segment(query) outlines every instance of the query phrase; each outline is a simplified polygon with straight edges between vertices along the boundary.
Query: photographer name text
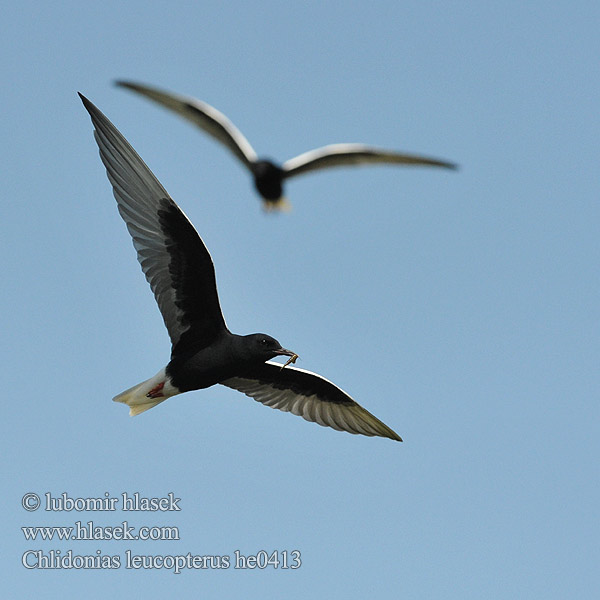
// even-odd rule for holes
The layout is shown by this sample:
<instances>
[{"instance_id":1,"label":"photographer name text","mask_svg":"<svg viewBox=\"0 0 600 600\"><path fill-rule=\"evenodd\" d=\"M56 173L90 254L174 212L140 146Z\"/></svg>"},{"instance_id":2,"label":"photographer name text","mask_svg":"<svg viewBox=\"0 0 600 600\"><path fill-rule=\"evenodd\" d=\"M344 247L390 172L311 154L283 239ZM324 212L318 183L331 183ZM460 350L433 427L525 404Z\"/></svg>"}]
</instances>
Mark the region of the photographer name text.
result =
<instances>
[{"instance_id":1,"label":"photographer name text","mask_svg":"<svg viewBox=\"0 0 600 600\"><path fill-rule=\"evenodd\" d=\"M151 512L163 512L180 511L180 499L170 492L164 497L146 497L137 492L130 494L124 492L117 496L112 496L107 492L101 497L70 497L66 492L54 497L50 492L46 492L42 497L32 492L24 495L22 499L22 505L25 510L32 512L42 508L46 511L53 512L109 512L118 510L136 512L146 511Z\"/></svg>"}]
</instances>

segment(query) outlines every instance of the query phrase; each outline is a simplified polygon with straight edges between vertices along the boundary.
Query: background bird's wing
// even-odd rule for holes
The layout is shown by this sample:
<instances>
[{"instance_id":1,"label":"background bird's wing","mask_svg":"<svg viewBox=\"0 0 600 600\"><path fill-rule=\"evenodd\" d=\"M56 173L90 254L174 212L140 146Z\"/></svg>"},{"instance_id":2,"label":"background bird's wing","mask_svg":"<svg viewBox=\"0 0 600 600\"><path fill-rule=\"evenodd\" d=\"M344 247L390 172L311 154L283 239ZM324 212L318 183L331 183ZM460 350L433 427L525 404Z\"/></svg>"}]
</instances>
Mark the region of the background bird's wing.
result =
<instances>
[{"instance_id":1,"label":"background bird's wing","mask_svg":"<svg viewBox=\"0 0 600 600\"><path fill-rule=\"evenodd\" d=\"M360 144L344 143L340 144L333 144L309 151L286 161L282 166L285 179L313 170L334 167L370 164L433 166L454 169L458 168L455 164L437 159L388 151Z\"/></svg>"},{"instance_id":2,"label":"background bird's wing","mask_svg":"<svg viewBox=\"0 0 600 600\"><path fill-rule=\"evenodd\" d=\"M307 420L342 431L369 436L380 436L402 441L395 432L353 400L349 395L329 381L314 373L290 366L282 369L282 365L274 362L266 362L249 370L241 376L228 379L220 383L226 386L237 390L268 406L300 416Z\"/></svg>"},{"instance_id":3,"label":"background bird's wing","mask_svg":"<svg viewBox=\"0 0 600 600\"><path fill-rule=\"evenodd\" d=\"M116 84L136 92L152 100L173 111L202 129L214 138L229 148L240 161L249 168L257 159L256 153L246 138L226 116L215 108L206 103L196 99L163 91L153 87L126 81L117 81Z\"/></svg>"},{"instance_id":4,"label":"background bird's wing","mask_svg":"<svg viewBox=\"0 0 600 600\"><path fill-rule=\"evenodd\" d=\"M94 134L121 214L133 239L139 262L155 296L174 348L193 344L202 346L209 345L226 327L218 300L214 268L209 252L192 225L137 153L109 120L88 100L79 94L91 117L95 130Z\"/></svg>"}]
</instances>

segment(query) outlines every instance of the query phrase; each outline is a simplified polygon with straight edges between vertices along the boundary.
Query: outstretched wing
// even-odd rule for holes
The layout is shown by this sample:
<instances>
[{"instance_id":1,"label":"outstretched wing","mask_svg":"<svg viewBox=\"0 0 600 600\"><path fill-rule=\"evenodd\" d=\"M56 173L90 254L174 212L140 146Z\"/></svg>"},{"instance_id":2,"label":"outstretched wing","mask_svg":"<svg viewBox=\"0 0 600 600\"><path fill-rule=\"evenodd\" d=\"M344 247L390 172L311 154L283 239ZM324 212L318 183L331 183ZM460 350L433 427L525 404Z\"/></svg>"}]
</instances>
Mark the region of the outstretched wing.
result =
<instances>
[{"instance_id":1,"label":"outstretched wing","mask_svg":"<svg viewBox=\"0 0 600 600\"><path fill-rule=\"evenodd\" d=\"M126 81L117 81L116 84L136 92L152 100L173 111L202 129L207 133L230 149L239 160L249 168L257 159L256 153L246 138L226 116L215 108L206 103L196 99L160 90L153 87Z\"/></svg>"},{"instance_id":2,"label":"outstretched wing","mask_svg":"<svg viewBox=\"0 0 600 600\"><path fill-rule=\"evenodd\" d=\"M329 145L306 152L285 162L282 167L285 179L314 170L326 168L369 164L392 165L434 166L452 169L456 169L457 165L441 160L425 157L388 151L361 144L344 143Z\"/></svg>"},{"instance_id":3,"label":"outstretched wing","mask_svg":"<svg viewBox=\"0 0 600 600\"><path fill-rule=\"evenodd\" d=\"M91 117L95 130L94 134L121 214L133 239L139 262L155 296L174 348L180 349L191 345L203 347L210 344L226 327L218 299L213 261L203 242L187 218L132 147L110 121L89 100L79 94Z\"/></svg>"},{"instance_id":4,"label":"outstretched wing","mask_svg":"<svg viewBox=\"0 0 600 600\"><path fill-rule=\"evenodd\" d=\"M326 379L312 372L289 366L282 369L282 365L269 361L253 368L241 376L228 379L220 383L226 386L239 391L270 407L295 414L320 425L355 434L386 437L398 441L403 441L395 432L353 400L349 395Z\"/></svg>"}]
</instances>

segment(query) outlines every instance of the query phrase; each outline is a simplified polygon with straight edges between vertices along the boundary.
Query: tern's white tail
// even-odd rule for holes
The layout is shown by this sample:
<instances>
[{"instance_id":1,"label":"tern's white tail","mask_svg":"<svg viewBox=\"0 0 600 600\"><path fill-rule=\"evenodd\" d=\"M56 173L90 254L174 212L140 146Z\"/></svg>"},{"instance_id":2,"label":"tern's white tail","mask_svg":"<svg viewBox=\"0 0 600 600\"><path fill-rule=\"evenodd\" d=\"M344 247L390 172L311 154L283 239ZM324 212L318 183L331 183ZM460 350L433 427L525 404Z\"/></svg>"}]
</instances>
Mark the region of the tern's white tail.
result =
<instances>
[{"instance_id":1,"label":"tern's white tail","mask_svg":"<svg viewBox=\"0 0 600 600\"><path fill-rule=\"evenodd\" d=\"M267 201L263 200L263 209L267 212L290 212L292 209L292 205L287 198L282 196L278 200L272 201L273 200Z\"/></svg>"},{"instance_id":2,"label":"tern's white tail","mask_svg":"<svg viewBox=\"0 0 600 600\"><path fill-rule=\"evenodd\" d=\"M130 407L130 416L135 416L157 405L170 397L179 393L179 390L172 385L169 378L166 374L165 367L153 377L126 390L113 398L113 401L124 403Z\"/></svg>"}]
</instances>

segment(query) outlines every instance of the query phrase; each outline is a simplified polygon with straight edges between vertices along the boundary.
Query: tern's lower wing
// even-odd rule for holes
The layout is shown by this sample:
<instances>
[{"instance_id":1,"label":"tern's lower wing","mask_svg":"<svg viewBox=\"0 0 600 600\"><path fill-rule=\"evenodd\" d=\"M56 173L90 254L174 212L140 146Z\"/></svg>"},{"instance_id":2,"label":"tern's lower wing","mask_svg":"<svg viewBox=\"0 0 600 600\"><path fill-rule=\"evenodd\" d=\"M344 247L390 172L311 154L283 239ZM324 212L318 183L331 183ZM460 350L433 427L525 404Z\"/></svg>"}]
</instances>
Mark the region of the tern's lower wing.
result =
<instances>
[{"instance_id":1,"label":"tern's lower wing","mask_svg":"<svg viewBox=\"0 0 600 600\"><path fill-rule=\"evenodd\" d=\"M379 436L398 441L403 441L395 432L353 400L349 395L329 381L314 373L289 366L282 369L282 365L274 362L266 362L237 377L231 378L221 382L225 386L235 389L268 406L300 416L307 420L342 431L369 436Z\"/></svg>"}]
</instances>

